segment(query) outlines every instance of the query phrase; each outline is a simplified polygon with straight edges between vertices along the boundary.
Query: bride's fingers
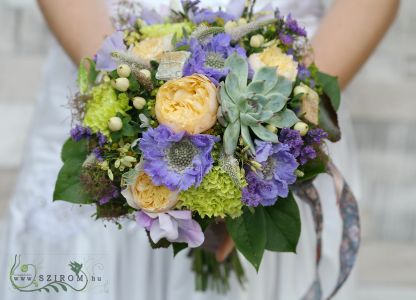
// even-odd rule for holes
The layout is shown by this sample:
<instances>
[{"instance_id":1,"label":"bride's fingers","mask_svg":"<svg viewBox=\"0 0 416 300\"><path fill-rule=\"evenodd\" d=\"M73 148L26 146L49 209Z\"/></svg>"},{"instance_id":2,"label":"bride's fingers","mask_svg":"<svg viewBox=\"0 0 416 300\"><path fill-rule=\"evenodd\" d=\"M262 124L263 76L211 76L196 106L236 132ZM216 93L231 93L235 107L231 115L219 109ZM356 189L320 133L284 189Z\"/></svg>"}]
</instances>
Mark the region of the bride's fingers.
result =
<instances>
[{"instance_id":1,"label":"bride's fingers","mask_svg":"<svg viewBox=\"0 0 416 300\"><path fill-rule=\"evenodd\" d=\"M220 246L216 252L216 258L218 262L223 262L229 255L233 250L234 248L234 242L231 237L228 233L223 242Z\"/></svg>"}]
</instances>

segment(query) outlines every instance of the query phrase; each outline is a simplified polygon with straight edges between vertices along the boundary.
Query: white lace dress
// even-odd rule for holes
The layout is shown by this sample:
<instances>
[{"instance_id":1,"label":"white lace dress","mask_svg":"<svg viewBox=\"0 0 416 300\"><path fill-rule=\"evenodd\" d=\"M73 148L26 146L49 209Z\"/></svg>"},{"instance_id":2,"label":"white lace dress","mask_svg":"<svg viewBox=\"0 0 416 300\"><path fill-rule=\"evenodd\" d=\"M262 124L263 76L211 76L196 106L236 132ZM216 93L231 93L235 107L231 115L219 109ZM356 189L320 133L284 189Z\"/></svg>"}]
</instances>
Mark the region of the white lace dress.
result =
<instances>
[{"instance_id":1,"label":"white lace dress","mask_svg":"<svg viewBox=\"0 0 416 300\"><path fill-rule=\"evenodd\" d=\"M184 252L173 259L172 250L151 250L145 232L132 222L126 222L121 230L111 223L106 226L90 217L93 213L93 207L81 207L62 202L52 202L52 194L56 177L61 166L60 155L61 146L68 136L70 125L70 113L66 105L71 91L75 91L76 69L57 43L53 40L44 70L44 79L25 150L24 162L11 203L8 224L8 234L4 244L6 256L0 258L0 299L6 300L15 299L140 299L162 300L233 299L296 300L302 297L314 278L315 260L315 238L312 217L308 206L299 201L302 218L302 233L296 254L286 254L266 253L258 274L244 261L248 282L245 290L240 289L238 283L233 281L231 292L225 296L210 292L204 293L194 292L194 282L189 259ZM21 254L23 260L35 261L42 270L59 270L60 266L66 267L69 261L77 259L88 267L91 274L99 272L104 279L83 292L39 292L23 293L12 288L8 274L15 254ZM340 241L341 225L335 203L332 184L327 176L323 176L316 181L323 200L325 219L323 238L323 257L320 271L325 294L329 293L336 280L338 269L338 249ZM292 13L312 34L315 30L322 13L322 6L319 0L281 0L272 2L283 14ZM350 181L356 178L352 162L354 161L350 124L343 112L341 122L344 132L344 138L340 143L330 146L330 152L336 163ZM141 4L158 9L169 1L157 0L145 0ZM204 5L216 7L227 3L218 0L202 1ZM268 1L258 1L258 8L264 6ZM350 294L344 299L355 299ZM343 292L351 293L350 288Z\"/></svg>"}]
</instances>

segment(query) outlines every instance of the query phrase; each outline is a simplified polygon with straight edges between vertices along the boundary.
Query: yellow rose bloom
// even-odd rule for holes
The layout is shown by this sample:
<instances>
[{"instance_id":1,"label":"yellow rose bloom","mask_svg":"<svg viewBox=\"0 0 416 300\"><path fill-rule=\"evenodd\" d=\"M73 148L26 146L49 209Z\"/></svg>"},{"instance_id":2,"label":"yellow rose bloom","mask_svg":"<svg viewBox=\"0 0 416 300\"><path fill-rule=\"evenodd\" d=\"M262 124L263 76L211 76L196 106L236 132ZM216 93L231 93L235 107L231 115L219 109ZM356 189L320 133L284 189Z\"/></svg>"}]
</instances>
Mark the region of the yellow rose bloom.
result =
<instances>
[{"instance_id":1,"label":"yellow rose bloom","mask_svg":"<svg viewBox=\"0 0 416 300\"><path fill-rule=\"evenodd\" d=\"M138 43L132 50L133 55L135 55L142 59L147 60L154 60L159 61L161 56L164 52L172 51L173 47L171 43L172 35L168 35L161 37L155 37L147 38Z\"/></svg>"},{"instance_id":2,"label":"yellow rose bloom","mask_svg":"<svg viewBox=\"0 0 416 300\"><path fill-rule=\"evenodd\" d=\"M292 81L296 80L298 69L298 62L293 60L293 56L283 53L281 49L276 46L272 46L263 50L263 52L251 54L249 58L249 62L251 66L255 71L265 66L272 67L277 67L277 74L281 76L285 77Z\"/></svg>"},{"instance_id":3,"label":"yellow rose bloom","mask_svg":"<svg viewBox=\"0 0 416 300\"><path fill-rule=\"evenodd\" d=\"M216 120L216 116L218 108L217 95L217 88L206 76L197 74L196 74L167 82L159 88L156 98L155 110L157 119L159 123L167 126L176 132L185 131L191 134L198 134L207 130L214 126Z\"/></svg>"},{"instance_id":4,"label":"yellow rose bloom","mask_svg":"<svg viewBox=\"0 0 416 300\"><path fill-rule=\"evenodd\" d=\"M129 205L137 209L141 209L147 212L156 213L163 212L168 210L175 206L178 201L178 192L172 191L164 186L155 186L148 175L143 171L140 164L139 170L132 184L128 185L125 190L122 191L122 194L126 199Z\"/></svg>"}]
</instances>

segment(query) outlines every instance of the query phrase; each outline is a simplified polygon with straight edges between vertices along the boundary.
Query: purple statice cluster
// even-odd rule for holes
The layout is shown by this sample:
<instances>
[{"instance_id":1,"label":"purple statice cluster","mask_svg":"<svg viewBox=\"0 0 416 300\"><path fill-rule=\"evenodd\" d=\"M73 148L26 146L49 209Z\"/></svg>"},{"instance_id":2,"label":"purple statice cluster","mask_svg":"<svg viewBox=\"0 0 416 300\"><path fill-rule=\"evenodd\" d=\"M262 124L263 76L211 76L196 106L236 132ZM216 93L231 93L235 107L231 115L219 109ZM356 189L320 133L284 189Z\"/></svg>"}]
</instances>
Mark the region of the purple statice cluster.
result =
<instances>
[{"instance_id":1,"label":"purple statice cluster","mask_svg":"<svg viewBox=\"0 0 416 300\"><path fill-rule=\"evenodd\" d=\"M300 164L303 165L309 161L317 157L316 147L320 145L327 136L327 133L321 129L318 128L314 129L310 129L307 134L303 138L300 134L299 131L287 128L283 128L279 135L279 141L289 147L290 151Z\"/></svg>"},{"instance_id":2,"label":"purple statice cluster","mask_svg":"<svg viewBox=\"0 0 416 300\"><path fill-rule=\"evenodd\" d=\"M101 197L98 201L99 205L103 205L107 203L112 199L117 198L120 194L120 193L119 189L115 186L111 184L112 185L108 185L105 191Z\"/></svg>"},{"instance_id":3,"label":"purple statice cluster","mask_svg":"<svg viewBox=\"0 0 416 300\"><path fill-rule=\"evenodd\" d=\"M296 20L292 18L291 14L289 14L285 20L285 28L289 31L297 35L302 37L306 37L307 35L307 33L304 27L301 27Z\"/></svg>"},{"instance_id":4,"label":"purple statice cluster","mask_svg":"<svg viewBox=\"0 0 416 300\"><path fill-rule=\"evenodd\" d=\"M261 164L261 168L256 171L246 168L246 177L247 186L242 189L242 200L246 205L255 207L259 205L268 206L274 205L279 197L287 197L289 190L289 185L295 183L296 179L295 171L299 165L294 156L290 151L290 146L280 143L274 144L269 142L257 141L256 142L256 161Z\"/></svg>"},{"instance_id":5,"label":"purple statice cluster","mask_svg":"<svg viewBox=\"0 0 416 300\"><path fill-rule=\"evenodd\" d=\"M183 71L185 76L191 75L195 73L203 74L212 80L214 84L218 85L219 81L227 75L228 71L224 66L225 59L235 52L240 56L246 58L246 52L241 46L231 46L231 36L225 33L224 33L213 36L206 44L199 43L196 39L192 39L189 44L192 55L188 60L184 67Z\"/></svg>"},{"instance_id":6,"label":"purple statice cluster","mask_svg":"<svg viewBox=\"0 0 416 300\"><path fill-rule=\"evenodd\" d=\"M77 124L77 125L70 130L70 135L73 140L77 142L84 138L88 139L91 138L92 134L92 132L90 128Z\"/></svg>"},{"instance_id":7,"label":"purple statice cluster","mask_svg":"<svg viewBox=\"0 0 416 300\"><path fill-rule=\"evenodd\" d=\"M214 145L219 139L215 136L204 134L199 134L191 135L183 131L176 133L168 127L160 124L157 128L150 128L144 133L139 143L139 147L143 154L143 166L144 170L152 179L155 185L163 185L173 191L178 190L186 190L192 186L197 186L201 183L204 176L211 170L213 163L213 159L211 153Z\"/></svg>"}]
</instances>

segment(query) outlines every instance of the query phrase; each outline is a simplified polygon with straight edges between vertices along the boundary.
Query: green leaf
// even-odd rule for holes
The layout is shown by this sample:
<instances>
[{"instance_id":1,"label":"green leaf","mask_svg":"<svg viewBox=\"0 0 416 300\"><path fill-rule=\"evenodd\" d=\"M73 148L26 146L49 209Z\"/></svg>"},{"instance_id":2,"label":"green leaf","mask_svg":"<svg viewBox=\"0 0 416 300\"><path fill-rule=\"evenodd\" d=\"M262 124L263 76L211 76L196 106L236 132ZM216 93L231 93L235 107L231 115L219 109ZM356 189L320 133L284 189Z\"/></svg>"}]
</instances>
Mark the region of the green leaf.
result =
<instances>
[{"instance_id":1,"label":"green leaf","mask_svg":"<svg viewBox=\"0 0 416 300\"><path fill-rule=\"evenodd\" d=\"M173 253L174 251L174 256L175 256L180 252L185 249L189 247L188 246L186 243L172 243Z\"/></svg>"},{"instance_id":2,"label":"green leaf","mask_svg":"<svg viewBox=\"0 0 416 300\"><path fill-rule=\"evenodd\" d=\"M304 177L298 178L297 182L302 182L314 179L316 176L322 173L326 173L326 166L328 158L326 154L322 153L321 152L317 158L310 161L300 168L300 170L304 173Z\"/></svg>"},{"instance_id":3,"label":"green leaf","mask_svg":"<svg viewBox=\"0 0 416 300\"><path fill-rule=\"evenodd\" d=\"M274 126L278 128L287 128L292 127L295 123L299 121L299 120L296 115L292 110L288 109L285 109L277 113L271 118L267 121L267 123Z\"/></svg>"},{"instance_id":4,"label":"green leaf","mask_svg":"<svg viewBox=\"0 0 416 300\"><path fill-rule=\"evenodd\" d=\"M269 91L269 94L275 93L277 92L282 94L283 96L288 97L291 93L293 89L293 83L288 79L284 77L280 76L278 76L278 80L276 85L274 86L272 90Z\"/></svg>"},{"instance_id":5,"label":"green leaf","mask_svg":"<svg viewBox=\"0 0 416 300\"><path fill-rule=\"evenodd\" d=\"M287 97L286 97L279 93L272 93L274 94L269 94L267 97L269 100L266 105L265 104L264 110L269 110L274 112L278 112L282 110L286 104L287 100L288 100Z\"/></svg>"},{"instance_id":6,"label":"green leaf","mask_svg":"<svg viewBox=\"0 0 416 300\"><path fill-rule=\"evenodd\" d=\"M266 224L267 239L266 248L268 250L279 252L296 252L296 247L300 236L301 228L301 221L298 207L291 192L288 197L279 199L274 206L269 206L263 207Z\"/></svg>"},{"instance_id":7,"label":"green leaf","mask_svg":"<svg viewBox=\"0 0 416 300\"><path fill-rule=\"evenodd\" d=\"M224 133L224 149L226 153L226 154L231 155L233 154L237 146L238 141L240 136L240 122L238 119L237 121L228 125Z\"/></svg>"},{"instance_id":8,"label":"green leaf","mask_svg":"<svg viewBox=\"0 0 416 300\"><path fill-rule=\"evenodd\" d=\"M276 67L261 67L254 75L251 83L249 86L253 85L255 86L258 84L255 82L263 82L263 91L260 93L268 93L277 83L278 79L276 76Z\"/></svg>"},{"instance_id":9,"label":"green leaf","mask_svg":"<svg viewBox=\"0 0 416 300\"><path fill-rule=\"evenodd\" d=\"M250 127L254 133L257 137L264 141L275 142L275 143L278 142L278 138L276 134L270 131L261 125L255 125L257 126L252 126Z\"/></svg>"},{"instance_id":10,"label":"green leaf","mask_svg":"<svg viewBox=\"0 0 416 300\"><path fill-rule=\"evenodd\" d=\"M337 111L338 110L340 105L341 97L340 89L337 77L331 76L325 73L319 72L317 72L317 76L318 80L322 87L325 94L329 97L331 104L335 111Z\"/></svg>"},{"instance_id":11,"label":"green leaf","mask_svg":"<svg viewBox=\"0 0 416 300\"><path fill-rule=\"evenodd\" d=\"M227 229L235 243L236 247L254 267L258 271L264 252L267 240L266 239L266 224L263 209L260 207L255 209L255 213L251 213L247 208L245 208L242 216L234 219L228 218L226 220Z\"/></svg>"},{"instance_id":12,"label":"green leaf","mask_svg":"<svg viewBox=\"0 0 416 300\"><path fill-rule=\"evenodd\" d=\"M233 74L237 75L238 80L240 88L241 87L246 87L247 83L248 75L248 64L246 60L235 53L234 53L228 57L225 62L225 67L230 69Z\"/></svg>"},{"instance_id":13,"label":"green leaf","mask_svg":"<svg viewBox=\"0 0 416 300\"><path fill-rule=\"evenodd\" d=\"M241 135L243 140L249 147L253 154L254 152L255 154L255 147L251 138L248 127L246 126L241 126Z\"/></svg>"},{"instance_id":14,"label":"green leaf","mask_svg":"<svg viewBox=\"0 0 416 300\"><path fill-rule=\"evenodd\" d=\"M329 98L325 95L323 95L319 104L319 127L326 131L328 134L328 139L333 142L338 142L341 138L341 132L338 123L338 119L337 114L335 110L331 104Z\"/></svg>"},{"instance_id":15,"label":"green leaf","mask_svg":"<svg viewBox=\"0 0 416 300\"><path fill-rule=\"evenodd\" d=\"M61 157L62 156L63 165L58 175L53 196L53 201L60 200L78 204L89 204L93 202L84 189L80 181L80 177L82 170L82 165L88 155L87 142L85 139L78 142L73 141L70 137L63 146Z\"/></svg>"}]
</instances>

